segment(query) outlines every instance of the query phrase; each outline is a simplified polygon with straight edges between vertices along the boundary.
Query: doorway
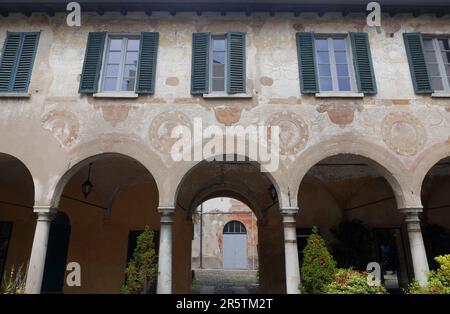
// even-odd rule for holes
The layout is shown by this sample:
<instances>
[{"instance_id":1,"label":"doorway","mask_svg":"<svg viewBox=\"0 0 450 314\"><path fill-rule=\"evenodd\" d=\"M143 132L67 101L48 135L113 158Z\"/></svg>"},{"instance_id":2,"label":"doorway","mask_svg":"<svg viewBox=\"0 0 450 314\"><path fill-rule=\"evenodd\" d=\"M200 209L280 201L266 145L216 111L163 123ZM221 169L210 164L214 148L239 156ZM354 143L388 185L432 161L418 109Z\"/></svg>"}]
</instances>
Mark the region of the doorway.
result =
<instances>
[{"instance_id":1,"label":"doorway","mask_svg":"<svg viewBox=\"0 0 450 314\"><path fill-rule=\"evenodd\" d=\"M247 246L247 232L245 226L241 222L233 220L227 223L223 230L223 269L248 269Z\"/></svg>"}]
</instances>

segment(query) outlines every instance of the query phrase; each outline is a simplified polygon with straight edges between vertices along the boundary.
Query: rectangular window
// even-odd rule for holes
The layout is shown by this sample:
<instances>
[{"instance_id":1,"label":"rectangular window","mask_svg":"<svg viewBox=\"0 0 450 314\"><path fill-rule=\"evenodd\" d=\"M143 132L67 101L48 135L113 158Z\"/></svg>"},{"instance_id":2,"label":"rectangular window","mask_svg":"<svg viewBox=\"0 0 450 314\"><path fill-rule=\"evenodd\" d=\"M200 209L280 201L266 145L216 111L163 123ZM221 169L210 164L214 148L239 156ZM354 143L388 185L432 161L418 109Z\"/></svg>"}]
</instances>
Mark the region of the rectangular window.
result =
<instances>
[{"instance_id":1,"label":"rectangular window","mask_svg":"<svg viewBox=\"0 0 450 314\"><path fill-rule=\"evenodd\" d=\"M351 66L351 53L349 48L350 46L348 36L335 36L331 37L315 37L315 50L320 92L351 92L356 90L356 85L354 78L353 70Z\"/></svg>"},{"instance_id":2,"label":"rectangular window","mask_svg":"<svg viewBox=\"0 0 450 314\"><path fill-rule=\"evenodd\" d=\"M107 47L105 54L103 66L102 89L103 92L131 92L135 91L136 80L139 56L140 38L138 37L126 37L108 36Z\"/></svg>"},{"instance_id":3,"label":"rectangular window","mask_svg":"<svg viewBox=\"0 0 450 314\"><path fill-rule=\"evenodd\" d=\"M423 42L424 48L425 60L431 83L433 90L443 92L450 92L450 46L449 39L445 38L424 38Z\"/></svg>"},{"instance_id":4,"label":"rectangular window","mask_svg":"<svg viewBox=\"0 0 450 314\"><path fill-rule=\"evenodd\" d=\"M222 36L212 36L211 41L211 50L210 57L211 55L210 66L210 74L211 80L210 84L211 88L211 92L226 92L226 57L227 49L226 36L224 35Z\"/></svg>"}]
</instances>

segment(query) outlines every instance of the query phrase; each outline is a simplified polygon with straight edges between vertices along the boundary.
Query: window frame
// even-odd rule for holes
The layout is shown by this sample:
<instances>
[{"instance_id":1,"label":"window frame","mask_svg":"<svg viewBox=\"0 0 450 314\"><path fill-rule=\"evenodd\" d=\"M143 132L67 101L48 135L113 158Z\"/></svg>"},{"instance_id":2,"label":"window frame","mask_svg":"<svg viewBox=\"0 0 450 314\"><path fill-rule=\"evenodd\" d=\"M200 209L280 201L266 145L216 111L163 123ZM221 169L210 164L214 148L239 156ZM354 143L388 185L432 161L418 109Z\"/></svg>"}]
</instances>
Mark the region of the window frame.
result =
<instances>
[{"instance_id":1,"label":"window frame","mask_svg":"<svg viewBox=\"0 0 450 314\"><path fill-rule=\"evenodd\" d=\"M436 58L436 62L438 66L439 72L439 76L432 75L429 67L429 63L426 59L426 53L432 50L426 48L424 43L423 46L424 56L425 60L425 64L426 64L431 86L434 91L438 93L450 93L450 81L449 83L450 74L447 74L445 67L444 59L442 53L442 51L439 44L439 40L447 40L450 46L450 36L441 36L423 35L423 41L427 40L431 40L432 45L434 54ZM441 78L443 89L435 89L432 79L437 77ZM449 64L450 67L450 61Z\"/></svg>"},{"instance_id":2,"label":"window frame","mask_svg":"<svg viewBox=\"0 0 450 314\"><path fill-rule=\"evenodd\" d=\"M100 73L99 86L99 93L105 93L109 94L116 93L135 93L137 84L139 63L140 55L141 36L134 34L116 34L112 33L106 35L105 44L105 48L103 52L102 65ZM116 89L113 91L108 91L104 89L104 85L106 77L106 72L108 64L107 59L109 55L111 42L114 39L122 39L121 54L121 60L119 66L119 70L117 78L118 82L116 84ZM135 80L134 84L134 88L130 91L122 90L121 85L122 87L124 76L124 70L125 66L128 40L132 39L139 41L139 47L137 51L138 55ZM117 88L120 87L120 89Z\"/></svg>"},{"instance_id":3,"label":"window frame","mask_svg":"<svg viewBox=\"0 0 450 314\"><path fill-rule=\"evenodd\" d=\"M350 94L358 92L358 88L356 80L356 75L355 73L353 56L352 45L349 34L314 34L314 44L315 44L317 39L326 39L329 58L330 71L332 84L332 90L323 90L321 84L321 80L319 65L318 50L314 45L314 49L315 65L317 69L317 81L320 94L321 93L346 93ZM337 67L333 42L334 39L345 39L346 45L346 55L347 59L348 71L350 83L350 90L346 91L339 89L339 85L337 71Z\"/></svg>"},{"instance_id":4,"label":"window frame","mask_svg":"<svg viewBox=\"0 0 450 314\"><path fill-rule=\"evenodd\" d=\"M209 87L208 94L222 94L227 93L228 83L228 46L228 42L227 33L221 34L210 34L209 61L209 67L208 71L209 75ZM224 53L224 87L223 91L213 91L213 69L214 61L213 63L214 42L214 38L220 38L224 40L224 46L225 44Z\"/></svg>"}]
</instances>

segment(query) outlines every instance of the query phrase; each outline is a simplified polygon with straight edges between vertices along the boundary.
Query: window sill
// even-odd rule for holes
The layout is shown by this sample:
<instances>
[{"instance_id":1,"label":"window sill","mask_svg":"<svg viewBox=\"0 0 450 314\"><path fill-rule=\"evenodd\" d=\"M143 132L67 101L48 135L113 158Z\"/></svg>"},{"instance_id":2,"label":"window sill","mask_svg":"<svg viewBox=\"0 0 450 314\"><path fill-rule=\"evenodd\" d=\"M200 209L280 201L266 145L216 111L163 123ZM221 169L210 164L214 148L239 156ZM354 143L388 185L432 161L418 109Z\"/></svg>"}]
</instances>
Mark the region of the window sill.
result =
<instances>
[{"instance_id":1,"label":"window sill","mask_svg":"<svg viewBox=\"0 0 450 314\"><path fill-rule=\"evenodd\" d=\"M431 97L436 98L450 98L450 92L436 92L431 94Z\"/></svg>"},{"instance_id":2,"label":"window sill","mask_svg":"<svg viewBox=\"0 0 450 314\"><path fill-rule=\"evenodd\" d=\"M29 93L13 93L3 92L5 93L0 93L0 98L30 98L31 96L31 94Z\"/></svg>"},{"instance_id":3,"label":"window sill","mask_svg":"<svg viewBox=\"0 0 450 314\"><path fill-rule=\"evenodd\" d=\"M323 93L316 93L315 96L317 98L364 98L364 93L344 92L325 92Z\"/></svg>"},{"instance_id":4,"label":"window sill","mask_svg":"<svg viewBox=\"0 0 450 314\"><path fill-rule=\"evenodd\" d=\"M140 95L133 92L100 92L102 93L97 93L93 94L93 97L98 98L138 98L139 96Z\"/></svg>"},{"instance_id":5,"label":"window sill","mask_svg":"<svg viewBox=\"0 0 450 314\"><path fill-rule=\"evenodd\" d=\"M215 93L203 94L203 98L207 98L212 99L216 98L218 99L222 98L226 98L233 99L231 98L245 99L252 98L253 96L253 94L249 93L243 93L231 94L219 92L213 92Z\"/></svg>"}]
</instances>

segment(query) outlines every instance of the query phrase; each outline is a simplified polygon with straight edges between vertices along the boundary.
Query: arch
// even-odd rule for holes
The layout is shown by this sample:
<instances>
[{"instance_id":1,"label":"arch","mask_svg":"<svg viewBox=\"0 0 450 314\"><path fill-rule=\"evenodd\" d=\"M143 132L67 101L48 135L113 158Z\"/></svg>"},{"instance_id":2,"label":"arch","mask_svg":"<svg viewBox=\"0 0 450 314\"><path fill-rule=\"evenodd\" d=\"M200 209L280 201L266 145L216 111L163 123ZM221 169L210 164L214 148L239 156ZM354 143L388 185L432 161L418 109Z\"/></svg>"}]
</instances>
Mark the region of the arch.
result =
<instances>
[{"instance_id":1,"label":"arch","mask_svg":"<svg viewBox=\"0 0 450 314\"><path fill-rule=\"evenodd\" d=\"M399 209L417 205L417 196L411 190L410 182L407 169L397 158L384 148L351 135L342 137L338 137L326 140L312 146L298 156L292 168L293 168L289 186L291 190L292 203L297 206L297 197L300 185L304 177L312 167L321 161L329 157L343 154L356 155L364 158L370 166L383 176L388 182L393 190Z\"/></svg>"},{"instance_id":2,"label":"arch","mask_svg":"<svg viewBox=\"0 0 450 314\"><path fill-rule=\"evenodd\" d=\"M247 234L247 231L245 226L242 222L235 220L231 220L226 223L223 228L223 234Z\"/></svg>"}]
</instances>

